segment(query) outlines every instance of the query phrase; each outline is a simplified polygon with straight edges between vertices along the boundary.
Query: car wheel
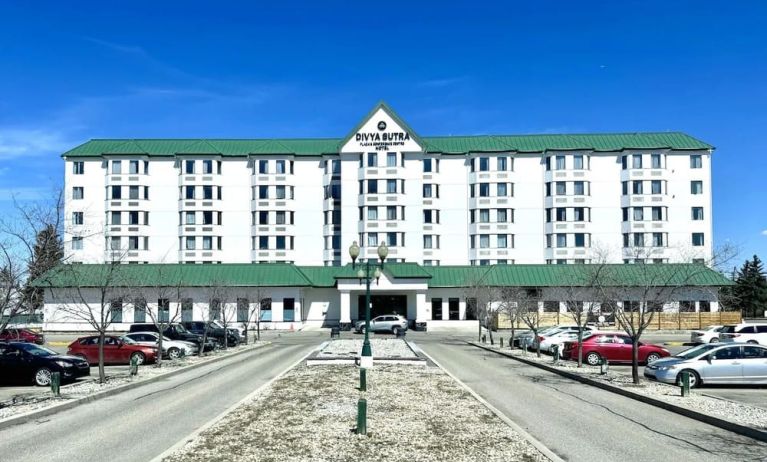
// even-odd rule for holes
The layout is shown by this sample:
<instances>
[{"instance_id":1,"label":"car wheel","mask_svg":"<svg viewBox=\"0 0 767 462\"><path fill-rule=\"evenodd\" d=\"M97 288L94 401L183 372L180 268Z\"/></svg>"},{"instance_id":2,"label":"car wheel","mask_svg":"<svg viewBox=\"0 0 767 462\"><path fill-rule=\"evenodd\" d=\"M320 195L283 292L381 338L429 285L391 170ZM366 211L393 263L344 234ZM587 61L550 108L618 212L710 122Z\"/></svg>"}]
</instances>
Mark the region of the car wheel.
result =
<instances>
[{"instance_id":1,"label":"car wheel","mask_svg":"<svg viewBox=\"0 0 767 462\"><path fill-rule=\"evenodd\" d=\"M717 343L719 342L719 338L717 337L713 337L710 341L709 343Z\"/></svg>"},{"instance_id":2,"label":"car wheel","mask_svg":"<svg viewBox=\"0 0 767 462\"><path fill-rule=\"evenodd\" d=\"M360 328L359 331L360 334L364 335L366 331L366 329L364 326Z\"/></svg>"},{"instance_id":3,"label":"car wheel","mask_svg":"<svg viewBox=\"0 0 767 462\"><path fill-rule=\"evenodd\" d=\"M646 359L646 364L649 364L654 362L660 359L660 355L656 353L649 353Z\"/></svg>"},{"instance_id":4,"label":"car wheel","mask_svg":"<svg viewBox=\"0 0 767 462\"><path fill-rule=\"evenodd\" d=\"M44 368L40 368L42 369L37 370L34 377L35 384L39 386L50 386L52 378L52 373L50 369Z\"/></svg>"},{"instance_id":5,"label":"car wheel","mask_svg":"<svg viewBox=\"0 0 767 462\"><path fill-rule=\"evenodd\" d=\"M601 362L602 358L601 357L598 353L594 352L591 352L587 354L585 358L587 363L588 364L592 366L598 366Z\"/></svg>"},{"instance_id":6,"label":"car wheel","mask_svg":"<svg viewBox=\"0 0 767 462\"><path fill-rule=\"evenodd\" d=\"M173 347L168 350L168 354L169 358L174 360L180 358L181 354L181 352L179 348Z\"/></svg>"},{"instance_id":7,"label":"car wheel","mask_svg":"<svg viewBox=\"0 0 767 462\"><path fill-rule=\"evenodd\" d=\"M695 388L699 386L702 382L699 375L696 371L689 369L685 369L678 374L676 382L678 386L682 386L682 372L689 372L690 376L689 381L690 388Z\"/></svg>"},{"instance_id":8,"label":"car wheel","mask_svg":"<svg viewBox=\"0 0 767 462\"><path fill-rule=\"evenodd\" d=\"M398 336L401 330L401 328L397 326L395 326L394 328L393 326L392 333L393 335Z\"/></svg>"},{"instance_id":9,"label":"car wheel","mask_svg":"<svg viewBox=\"0 0 767 462\"><path fill-rule=\"evenodd\" d=\"M134 357L137 364L140 365L144 364L146 358L145 357L144 353L140 352L135 352L131 354L130 359L132 361L134 361Z\"/></svg>"}]
</instances>

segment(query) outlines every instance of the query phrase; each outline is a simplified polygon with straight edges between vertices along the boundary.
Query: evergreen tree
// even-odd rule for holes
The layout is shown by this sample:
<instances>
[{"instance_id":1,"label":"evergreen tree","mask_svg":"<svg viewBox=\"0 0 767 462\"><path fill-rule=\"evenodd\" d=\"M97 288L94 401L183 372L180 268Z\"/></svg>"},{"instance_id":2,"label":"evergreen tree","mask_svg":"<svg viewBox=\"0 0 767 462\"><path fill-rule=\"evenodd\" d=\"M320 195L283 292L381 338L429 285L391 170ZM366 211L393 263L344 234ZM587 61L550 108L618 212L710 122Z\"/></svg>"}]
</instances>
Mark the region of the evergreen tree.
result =
<instances>
[{"instance_id":1,"label":"evergreen tree","mask_svg":"<svg viewBox=\"0 0 767 462\"><path fill-rule=\"evenodd\" d=\"M28 276L24 290L25 303L27 312L32 313L41 308L43 304L43 289L31 287L31 282L49 270L53 268L63 261L64 253L63 244L54 225L48 224L37 234L35 244L33 248L33 257L28 266Z\"/></svg>"},{"instance_id":2,"label":"evergreen tree","mask_svg":"<svg viewBox=\"0 0 767 462\"><path fill-rule=\"evenodd\" d=\"M731 288L730 292L732 297L742 310L743 317L760 317L764 316L767 305L767 277L765 276L764 265L755 254L751 260L747 260L740 269L735 272L735 286Z\"/></svg>"}]
</instances>

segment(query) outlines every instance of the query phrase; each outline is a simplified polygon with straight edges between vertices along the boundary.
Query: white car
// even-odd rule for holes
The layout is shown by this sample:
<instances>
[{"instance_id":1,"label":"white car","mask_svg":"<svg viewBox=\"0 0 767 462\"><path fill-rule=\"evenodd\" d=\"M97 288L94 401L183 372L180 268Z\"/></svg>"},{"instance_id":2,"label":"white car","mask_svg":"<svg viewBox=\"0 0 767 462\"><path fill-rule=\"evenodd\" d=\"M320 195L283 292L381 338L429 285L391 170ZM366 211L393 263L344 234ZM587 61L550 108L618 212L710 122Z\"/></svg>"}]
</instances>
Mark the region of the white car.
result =
<instances>
[{"instance_id":1,"label":"white car","mask_svg":"<svg viewBox=\"0 0 767 462\"><path fill-rule=\"evenodd\" d=\"M541 351L545 351L554 354L555 348L558 348L561 353L564 343L570 341L577 341L579 332L570 330L564 330L543 338L540 343L540 347ZM593 334L593 331L584 329L583 334L583 340Z\"/></svg>"},{"instance_id":2,"label":"white car","mask_svg":"<svg viewBox=\"0 0 767 462\"><path fill-rule=\"evenodd\" d=\"M198 353L198 346L191 342L179 341L175 341L163 336L162 344L163 350L163 356L172 359L177 359L183 356L189 356ZM157 346L159 342L159 334L155 332L136 332L128 333L122 337L128 338L137 343L142 345Z\"/></svg>"},{"instance_id":3,"label":"white car","mask_svg":"<svg viewBox=\"0 0 767 462\"><path fill-rule=\"evenodd\" d=\"M720 342L728 342L743 343L767 345L767 323L740 323L742 324L724 326L719 335Z\"/></svg>"},{"instance_id":4,"label":"white car","mask_svg":"<svg viewBox=\"0 0 767 462\"><path fill-rule=\"evenodd\" d=\"M534 338L531 345L531 348L535 349L540 341L541 344L541 350L548 351L543 345L543 343L546 339L558 334L569 332L574 332L577 336L578 326L572 325L567 326L559 326L545 332L539 332L538 338ZM593 332L597 330L594 326L582 326L584 338Z\"/></svg>"},{"instance_id":5,"label":"white car","mask_svg":"<svg viewBox=\"0 0 767 462\"><path fill-rule=\"evenodd\" d=\"M691 331L691 343L695 344L708 343L716 343L720 341L719 336L720 331L725 327L721 325L714 325L704 328L706 329Z\"/></svg>"},{"instance_id":6,"label":"white car","mask_svg":"<svg viewBox=\"0 0 767 462\"><path fill-rule=\"evenodd\" d=\"M535 336L532 330L528 330L518 336L519 342L520 347L525 348L531 348L535 342ZM539 336L559 330L560 328L556 326L549 327L543 328L538 331Z\"/></svg>"}]
</instances>

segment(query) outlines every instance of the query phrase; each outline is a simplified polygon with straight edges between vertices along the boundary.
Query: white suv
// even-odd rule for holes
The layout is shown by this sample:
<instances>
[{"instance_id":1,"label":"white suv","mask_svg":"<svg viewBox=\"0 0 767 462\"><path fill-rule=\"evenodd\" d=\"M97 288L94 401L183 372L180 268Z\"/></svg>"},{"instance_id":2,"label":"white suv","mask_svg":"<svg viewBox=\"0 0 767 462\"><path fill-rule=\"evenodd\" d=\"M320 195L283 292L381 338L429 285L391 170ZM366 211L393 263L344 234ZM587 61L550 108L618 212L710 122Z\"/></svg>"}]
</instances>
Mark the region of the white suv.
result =
<instances>
[{"instance_id":1,"label":"white suv","mask_svg":"<svg viewBox=\"0 0 767 462\"><path fill-rule=\"evenodd\" d=\"M370 320L370 332L391 332L395 335L408 329L408 323L407 319L399 315L383 315ZM364 333L365 329L365 321L363 320L357 322L355 326L355 331L358 333Z\"/></svg>"},{"instance_id":2,"label":"white suv","mask_svg":"<svg viewBox=\"0 0 767 462\"><path fill-rule=\"evenodd\" d=\"M742 324L724 326L719 334L720 341L725 342L731 342L757 344L767 345L767 323L740 323Z\"/></svg>"}]
</instances>

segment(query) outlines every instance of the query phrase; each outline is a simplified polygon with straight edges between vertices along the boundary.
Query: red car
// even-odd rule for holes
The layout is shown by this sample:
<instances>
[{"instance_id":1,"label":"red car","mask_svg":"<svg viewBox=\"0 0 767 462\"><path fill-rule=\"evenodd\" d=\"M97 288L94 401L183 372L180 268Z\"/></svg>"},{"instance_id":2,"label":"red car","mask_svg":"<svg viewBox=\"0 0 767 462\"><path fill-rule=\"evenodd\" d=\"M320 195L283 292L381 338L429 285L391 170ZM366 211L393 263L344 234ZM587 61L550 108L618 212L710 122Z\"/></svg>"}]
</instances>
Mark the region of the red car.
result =
<instances>
[{"instance_id":1,"label":"red car","mask_svg":"<svg viewBox=\"0 0 767 462\"><path fill-rule=\"evenodd\" d=\"M18 328L5 328L0 334L0 341L8 342L11 341L17 341L30 343L34 343L40 345L44 344L44 336L41 334L28 329Z\"/></svg>"},{"instance_id":2,"label":"red car","mask_svg":"<svg viewBox=\"0 0 767 462\"><path fill-rule=\"evenodd\" d=\"M140 345L128 339L123 339L113 336L106 336L104 342L104 364L130 364L131 358L136 357L139 365L156 361L158 349L152 346ZM80 338L71 343L68 348L68 354L84 358L91 364L97 364L98 360L99 336L89 336Z\"/></svg>"},{"instance_id":3,"label":"red car","mask_svg":"<svg viewBox=\"0 0 767 462\"><path fill-rule=\"evenodd\" d=\"M611 363L632 363L632 342L630 337L624 333L602 332L597 332L583 340L582 356L587 364L594 366L599 365L604 358ZM640 363L651 363L661 358L670 356L670 352L661 346L639 342L638 359ZM565 342L562 357L566 359L577 359L578 341L574 342Z\"/></svg>"}]
</instances>

